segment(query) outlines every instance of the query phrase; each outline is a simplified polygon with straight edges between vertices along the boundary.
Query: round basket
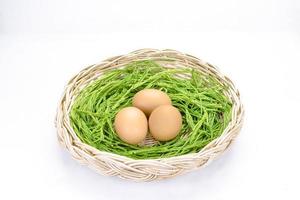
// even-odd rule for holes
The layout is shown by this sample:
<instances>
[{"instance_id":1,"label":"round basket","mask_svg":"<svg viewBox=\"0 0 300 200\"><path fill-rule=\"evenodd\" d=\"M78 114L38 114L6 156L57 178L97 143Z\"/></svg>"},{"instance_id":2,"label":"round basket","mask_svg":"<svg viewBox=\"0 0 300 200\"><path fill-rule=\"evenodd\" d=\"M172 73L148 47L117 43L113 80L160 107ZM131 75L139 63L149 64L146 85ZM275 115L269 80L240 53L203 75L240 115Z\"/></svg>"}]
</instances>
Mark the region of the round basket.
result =
<instances>
[{"instance_id":1,"label":"round basket","mask_svg":"<svg viewBox=\"0 0 300 200\"><path fill-rule=\"evenodd\" d=\"M116 56L105 60L97 64L92 65L84 69L75 76L68 82L58 107L56 119L56 124L59 143L69 151L74 159L86 165L102 174L114 176L139 181L147 181L168 178L193 170L206 165L225 150L228 148L239 132L242 126L244 112L239 93L230 79L220 73L216 67L193 56L173 50L142 49L130 53L126 55ZM92 81L98 78L106 71L112 69L122 67L130 62L147 59L151 59L165 67L189 67L200 71L205 74L211 75L217 78L221 84L227 84L229 88L226 94L232 102L232 116L231 120L226 128L220 136L211 142L198 152L169 158L149 159L138 160L107 152L101 151L84 143L78 138L71 125L69 115L73 101L80 91L88 84Z\"/></svg>"}]
</instances>

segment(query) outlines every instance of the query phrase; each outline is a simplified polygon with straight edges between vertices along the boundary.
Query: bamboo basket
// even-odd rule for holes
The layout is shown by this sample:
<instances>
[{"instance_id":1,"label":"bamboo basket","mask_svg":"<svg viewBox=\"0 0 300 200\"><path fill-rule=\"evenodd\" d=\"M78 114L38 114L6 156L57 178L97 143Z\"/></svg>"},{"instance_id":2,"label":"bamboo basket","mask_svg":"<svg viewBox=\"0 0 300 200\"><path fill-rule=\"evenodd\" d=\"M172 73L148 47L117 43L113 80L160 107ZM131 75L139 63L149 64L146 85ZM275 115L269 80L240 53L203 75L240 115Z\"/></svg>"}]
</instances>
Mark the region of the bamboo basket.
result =
<instances>
[{"instance_id":1,"label":"bamboo basket","mask_svg":"<svg viewBox=\"0 0 300 200\"><path fill-rule=\"evenodd\" d=\"M92 65L84 69L71 79L66 86L58 107L55 123L57 129L58 141L71 154L74 159L104 175L117 176L121 178L139 181L146 181L169 178L205 166L227 149L232 142L236 137L242 127L244 111L242 103L240 101L240 94L230 79L222 74L216 67L193 56L173 50L142 49L130 53L126 55L116 56L105 60L97 64ZM104 72L108 70L121 67L133 61L150 59L155 61L165 67L188 67L193 68L202 72L216 77L221 84L225 84L229 86L229 90L226 94L231 100L233 105L232 110L232 118L222 135L211 142L198 152L168 158L150 159L137 160L108 152L101 151L80 141L70 124L70 120L69 115L73 101L81 90L92 81L98 78Z\"/></svg>"}]
</instances>

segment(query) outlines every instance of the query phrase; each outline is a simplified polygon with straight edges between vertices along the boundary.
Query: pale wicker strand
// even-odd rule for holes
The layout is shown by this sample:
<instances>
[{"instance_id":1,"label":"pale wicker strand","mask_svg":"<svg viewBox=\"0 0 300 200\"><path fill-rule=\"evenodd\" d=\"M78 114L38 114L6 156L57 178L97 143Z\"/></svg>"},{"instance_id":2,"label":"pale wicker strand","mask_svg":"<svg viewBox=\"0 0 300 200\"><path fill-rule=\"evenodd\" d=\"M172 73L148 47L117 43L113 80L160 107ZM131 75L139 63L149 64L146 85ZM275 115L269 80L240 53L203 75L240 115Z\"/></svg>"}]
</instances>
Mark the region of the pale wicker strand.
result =
<instances>
[{"instance_id":1,"label":"pale wicker strand","mask_svg":"<svg viewBox=\"0 0 300 200\"><path fill-rule=\"evenodd\" d=\"M137 181L147 181L168 178L181 174L206 165L210 162L217 156L227 149L239 132L243 123L244 110L241 102L239 93L230 79L219 72L217 68L210 64L190 55L181 53L177 51L168 49L164 50L150 49L141 49L122 56L116 56L105 60L97 64L88 67L84 69L70 80L65 89L58 107L56 121L57 132L59 143L69 151L74 159L86 165L100 173L106 175L116 176ZM98 78L105 71L110 69L122 67L131 61L150 59L155 61L165 67L188 67L196 69L206 74L212 75L218 79L221 84L229 85L229 89L226 94L232 101L233 105L231 121L223 132L221 136L211 142L207 145L199 152L168 158L138 160L115 154L101 151L81 142L72 128L70 123L69 114L72 104L79 91L92 81Z\"/></svg>"}]
</instances>

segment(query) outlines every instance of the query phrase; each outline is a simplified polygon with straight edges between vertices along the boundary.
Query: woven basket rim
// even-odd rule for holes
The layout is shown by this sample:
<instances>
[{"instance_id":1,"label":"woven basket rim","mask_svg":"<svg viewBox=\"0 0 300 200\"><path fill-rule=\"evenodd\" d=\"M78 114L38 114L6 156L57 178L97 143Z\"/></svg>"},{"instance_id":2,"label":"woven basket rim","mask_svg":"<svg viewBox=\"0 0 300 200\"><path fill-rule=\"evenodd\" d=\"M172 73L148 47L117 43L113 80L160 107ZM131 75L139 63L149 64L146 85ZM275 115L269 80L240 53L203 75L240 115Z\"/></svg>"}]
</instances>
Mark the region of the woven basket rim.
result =
<instances>
[{"instance_id":1,"label":"woven basket rim","mask_svg":"<svg viewBox=\"0 0 300 200\"><path fill-rule=\"evenodd\" d=\"M122 178L137 180L151 180L171 177L199 167L206 165L218 155L227 149L227 148L236 137L243 124L244 109L240 99L240 94L231 80L220 72L218 68L193 56L169 49L162 50L154 49L140 49L125 55L112 57L93 65L91 65L82 70L69 81L60 100L55 121L59 143L71 153L72 157L82 163L87 165L102 174L118 176ZM202 67L201 70L207 70L206 73L211 74L218 78L221 83L225 83L230 86L230 93L228 94L231 99L233 104L232 110L232 118L227 126L220 136L212 141L198 152L171 157L147 159L136 159L113 153L99 150L89 145L82 142L71 127L69 115L70 109L77 95L87 84L101 76L101 72L96 71L104 71L119 65L123 65L127 62L154 58L159 59L173 59L191 65ZM152 171L143 171L147 168L146 166L167 171L164 173Z\"/></svg>"}]
</instances>

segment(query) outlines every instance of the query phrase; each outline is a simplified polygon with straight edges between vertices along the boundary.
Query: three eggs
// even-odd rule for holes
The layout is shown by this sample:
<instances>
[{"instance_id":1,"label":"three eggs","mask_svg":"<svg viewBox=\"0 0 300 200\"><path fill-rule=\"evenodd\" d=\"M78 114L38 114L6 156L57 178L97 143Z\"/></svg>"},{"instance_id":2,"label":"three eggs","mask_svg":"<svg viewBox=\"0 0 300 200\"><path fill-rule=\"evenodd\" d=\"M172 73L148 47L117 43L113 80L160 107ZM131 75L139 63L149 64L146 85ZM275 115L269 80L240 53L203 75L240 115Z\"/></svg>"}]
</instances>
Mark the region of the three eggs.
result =
<instances>
[{"instance_id":1,"label":"three eggs","mask_svg":"<svg viewBox=\"0 0 300 200\"><path fill-rule=\"evenodd\" d=\"M182 118L181 114L178 109L172 106L171 100L167 94L159 90L153 89L144 89L135 94L133 98L133 107L127 107L120 110L117 114L115 118L114 124L116 132L121 140L127 143L132 144L138 144L144 140L148 132L148 128L149 126L149 131L153 138L159 141L167 141L175 138L180 131L182 124Z\"/></svg>"}]
</instances>

